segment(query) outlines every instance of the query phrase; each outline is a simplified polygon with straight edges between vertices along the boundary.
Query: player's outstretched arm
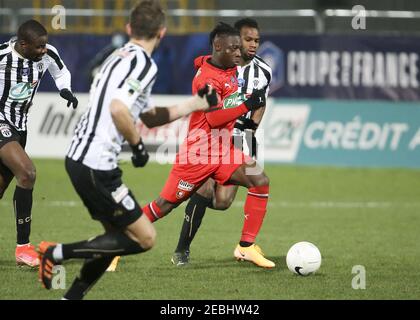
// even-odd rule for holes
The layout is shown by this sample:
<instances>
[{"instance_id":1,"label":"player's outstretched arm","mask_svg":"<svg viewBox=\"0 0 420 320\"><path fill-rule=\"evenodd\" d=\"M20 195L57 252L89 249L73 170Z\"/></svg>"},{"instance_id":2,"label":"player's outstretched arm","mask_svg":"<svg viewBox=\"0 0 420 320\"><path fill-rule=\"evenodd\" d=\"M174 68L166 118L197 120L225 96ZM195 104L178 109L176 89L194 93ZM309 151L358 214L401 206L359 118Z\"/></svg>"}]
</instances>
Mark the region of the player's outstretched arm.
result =
<instances>
[{"instance_id":1,"label":"player's outstretched arm","mask_svg":"<svg viewBox=\"0 0 420 320\"><path fill-rule=\"evenodd\" d=\"M240 116L250 111L256 110L266 105L265 94L263 90L258 90L253 92L249 98L239 106L232 108L222 109L224 108L218 108L210 109L206 114L206 118L209 124L212 128L219 127L231 121L236 119Z\"/></svg>"},{"instance_id":2,"label":"player's outstretched arm","mask_svg":"<svg viewBox=\"0 0 420 320\"><path fill-rule=\"evenodd\" d=\"M209 107L217 105L217 96L215 91L210 87L206 86L199 90L197 94L181 103L173 106L163 107L156 107L147 112L141 114L140 117L143 123L149 128L163 125L188 115L194 111L205 110L209 109Z\"/></svg>"}]
</instances>

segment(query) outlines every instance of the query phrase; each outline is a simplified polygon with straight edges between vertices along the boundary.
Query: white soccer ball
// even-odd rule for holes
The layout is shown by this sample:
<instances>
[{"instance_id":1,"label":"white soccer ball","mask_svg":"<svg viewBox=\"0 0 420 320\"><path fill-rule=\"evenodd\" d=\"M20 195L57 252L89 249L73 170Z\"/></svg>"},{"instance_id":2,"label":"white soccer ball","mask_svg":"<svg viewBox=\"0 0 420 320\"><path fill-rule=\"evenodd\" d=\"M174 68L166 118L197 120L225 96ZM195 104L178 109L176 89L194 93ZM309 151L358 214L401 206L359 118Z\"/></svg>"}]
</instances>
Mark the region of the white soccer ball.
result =
<instances>
[{"instance_id":1,"label":"white soccer ball","mask_svg":"<svg viewBox=\"0 0 420 320\"><path fill-rule=\"evenodd\" d=\"M315 272L320 268L322 259L321 254L318 248L313 244L309 242L303 241L295 244L290 248L287 254L286 258L286 262L288 267L290 271L294 273L302 276L306 276L311 274Z\"/></svg>"}]
</instances>

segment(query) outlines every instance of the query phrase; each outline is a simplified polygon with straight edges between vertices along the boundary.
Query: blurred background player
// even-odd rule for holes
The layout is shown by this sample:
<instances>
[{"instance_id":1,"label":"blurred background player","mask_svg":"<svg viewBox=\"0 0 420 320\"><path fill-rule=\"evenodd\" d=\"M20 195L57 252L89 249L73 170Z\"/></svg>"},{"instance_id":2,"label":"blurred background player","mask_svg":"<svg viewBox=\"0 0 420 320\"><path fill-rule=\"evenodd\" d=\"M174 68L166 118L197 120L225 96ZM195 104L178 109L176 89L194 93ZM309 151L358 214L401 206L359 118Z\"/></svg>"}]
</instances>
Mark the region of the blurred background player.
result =
<instances>
[{"instance_id":1,"label":"blurred background player","mask_svg":"<svg viewBox=\"0 0 420 320\"><path fill-rule=\"evenodd\" d=\"M199 90L199 94L173 107L154 107L150 97L157 73L157 67L150 54L157 48L166 31L165 22L165 15L157 1L144 0L132 9L127 30L131 40L107 58L102 65L92 84L88 109L78 122L65 162L66 168L73 185L93 219L101 221L106 233L92 239L68 244L56 244L41 242L39 248L41 260L38 276L46 289L52 289L53 266L69 259L85 259L79 275L65 295L64 299L82 299L103 274L115 256L121 256L145 252L153 247L156 235L155 229L146 216L142 215L142 211L133 194L122 182L122 172L117 163L122 144L127 141L131 147L133 154L131 159L134 167L145 167L149 157L140 135L136 129L135 124L139 117L147 127L155 127L177 119L197 110L203 110L209 108L208 99L216 100L215 94L203 96L208 92L208 87Z\"/></svg>"},{"instance_id":2,"label":"blurred background player","mask_svg":"<svg viewBox=\"0 0 420 320\"><path fill-rule=\"evenodd\" d=\"M34 20L28 20L19 26L17 36L7 42L0 45L0 197L1 199L14 176L16 180L16 186L13 199L17 231L17 245L15 253L17 265L26 265L34 267L39 265L39 259L34 246L30 244L32 197L36 176L36 171L33 163L25 151L27 136L27 128L28 112L32 105L32 102L44 73L48 70L52 76L57 87L60 91L60 96L68 101L67 106L77 107L78 101L71 91L71 75L55 48L47 43L48 39L47 30L38 22Z\"/></svg>"},{"instance_id":3,"label":"blurred background player","mask_svg":"<svg viewBox=\"0 0 420 320\"><path fill-rule=\"evenodd\" d=\"M241 237L235 251L242 259L251 261L261 267L272 268L276 265L271 261L263 257L260 250L255 244L255 240L262 224L266 212L269 190L269 180L261 168L250 174L251 168L255 169L257 165L253 159L245 155L241 150L234 148L231 142L231 133L238 117L265 106L266 94L265 89L253 91L247 100L237 99L238 83L236 75L241 55L241 42L238 30L225 23L219 23L210 34L210 42L213 48L211 56L198 57L195 61L195 65L198 70L193 81L193 92L197 91L202 85L208 83L215 89L221 100L218 106L205 112L201 111L194 112L191 116L187 136L181 147L166 183L159 197L142 209L152 222L158 220L191 196L209 178L213 178L220 185L230 184L243 186L248 189L248 193L244 208L245 219Z\"/></svg>"},{"instance_id":4,"label":"blurred background player","mask_svg":"<svg viewBox=\"0 0 420 320\"><path fill-rule=\"evenodd\" d=\"M185 216L179 239L178 244L171 260L176 266L183 266L189 262L190 246L193 239L197 231L200 226L207 207L217 210L225 210L229 208L235 197L239 186L225 186L216 184L214 180L210 178L190 199L185 211ZM245 18L235 22L234 27L240 32L241 42L241 54L240 63L238 66L238 94L249 94L263 88L267 99L271 77L271 68L264 62L262 58L256 55L260 42L260 34L258 24L254 19L249 18ZM235 124L232 140L236 147L242 150L244 141L246 141L250 156L256 158L257 148L257 142L255 137L255 133L261 120L265 110L264 106L252 112L251 111L239 117ZM243 259L236 249L234 254L237 259Z\"/></svg>"}]
</instances>

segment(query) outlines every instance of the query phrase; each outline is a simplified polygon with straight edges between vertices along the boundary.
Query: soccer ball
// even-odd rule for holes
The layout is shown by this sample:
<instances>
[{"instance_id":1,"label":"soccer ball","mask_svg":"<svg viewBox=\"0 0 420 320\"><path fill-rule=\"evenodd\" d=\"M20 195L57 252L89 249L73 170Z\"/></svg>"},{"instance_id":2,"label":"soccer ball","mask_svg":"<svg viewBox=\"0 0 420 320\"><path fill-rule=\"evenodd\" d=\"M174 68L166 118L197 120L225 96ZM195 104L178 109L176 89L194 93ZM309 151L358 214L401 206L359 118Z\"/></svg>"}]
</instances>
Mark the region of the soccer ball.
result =
<instances>
[{"instance_id":1,"label":"soccer ball","mask_svg":"<svg viewBox=\"0 0 420 320\"><path fill-rule=\"evenodd\" d=\"M321 264L321 254L318 248L313 244L309 242L303 241L295 244L290 248L287 254L286 258L286 262L289 270L294 273L302 276L306 276L311 274L315 272L320 268Z\"/></svg>"}]
</instances>

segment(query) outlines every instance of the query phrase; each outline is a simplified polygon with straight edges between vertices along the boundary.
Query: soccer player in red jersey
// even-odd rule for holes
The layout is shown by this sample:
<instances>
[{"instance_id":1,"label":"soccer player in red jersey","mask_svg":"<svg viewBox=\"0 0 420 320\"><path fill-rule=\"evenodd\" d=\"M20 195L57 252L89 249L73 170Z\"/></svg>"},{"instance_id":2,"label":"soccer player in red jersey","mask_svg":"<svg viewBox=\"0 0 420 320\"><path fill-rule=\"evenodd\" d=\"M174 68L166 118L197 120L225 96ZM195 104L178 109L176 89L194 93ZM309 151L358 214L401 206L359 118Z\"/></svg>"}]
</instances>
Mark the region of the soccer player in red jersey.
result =
<instances>
[{"instance_id":1,"label":"soccer player in red jersey","mask_svg":"<svg viewBox=\"0 0 420 320\"><path fill-rule=\"evenodd\" d=\"M238 86L236 74L241 54L240 50L241 44L239 33L236 29L224 23L219 23L210 34L210 39L213 49L211 57L200 57L195 60L195 66L199 68L192 84L193 93L206 84L210 85L217 93L220 101L218 105L206 111L199 111L192 113L187 136L181 147L165 185L159 197L144 207L143 211L152 222L162 218L181 203L189 198L209 177L221 185L232 184L248 188L248 194L245 202L244 211L245 218L241 238L235 250L240 255L240 259L250 261L261 267L270 268L276 267L274 263L263 256L259 247L255 245L255 239L259 232L266 212L269 190L269 179L255 161L233 146L231 142L231 135L236 119L247 112L263 107L266 103L265 90L256 90L244 102L238 94Z\"/></svg>"},{"instance_id":2,"label":"soccer player in red jersey","mask_svg":"<svg viewBox=\"0 0 420 320\"><path fill-rule=\"evenodd\" d=\"M215 210L227 210L231 205L236 195L238 189L237 185L217 185L214 180L210 178L191 196L185 209L185 215L178 242L171 259L172 263L177 266L184 266L189 263L190 255L190 246L200 226L208 207ZM241 40L241 56L240 63L237 67L238 89L239 94L250 94L254 91L261 89L265 89L266 97L268 96L269 87L272 76L272 72L270 66L260 57L256 53L259 47L260 41L260 33L258 23L254 19L248 18L244 18L235 22L234 27L240 32ZM232 142L238 149L243 150L245 140L249 150L248 154L257 160L257 141L255 135L256 131L264 113L266 107L262 107L254 112L249 112L237 119L233 133ZM234 256L239 259L242 257L239 250L235 249Z\"/></svg>"}]
</instances>

